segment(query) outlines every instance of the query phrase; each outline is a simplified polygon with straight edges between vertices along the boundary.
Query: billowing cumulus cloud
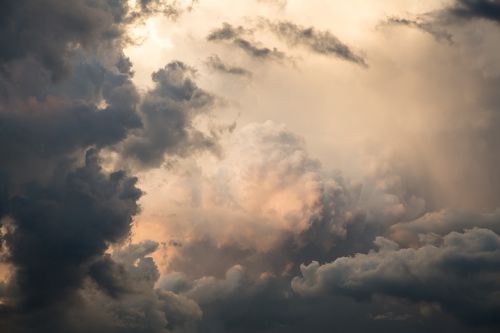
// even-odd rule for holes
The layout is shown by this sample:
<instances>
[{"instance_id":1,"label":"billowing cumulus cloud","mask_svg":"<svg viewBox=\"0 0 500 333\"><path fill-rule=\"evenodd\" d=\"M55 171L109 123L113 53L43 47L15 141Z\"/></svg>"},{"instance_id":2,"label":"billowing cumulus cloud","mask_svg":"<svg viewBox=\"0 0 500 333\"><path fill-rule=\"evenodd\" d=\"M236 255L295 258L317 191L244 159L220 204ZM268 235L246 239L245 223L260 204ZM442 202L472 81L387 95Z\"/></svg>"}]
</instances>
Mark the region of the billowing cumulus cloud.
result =
<instances>
[{"instance_id":1,"label":"billowing cumulus cloud","mask_svg":"<svg viewBox=\"0 0 500 333\"><path fill-rule=\"evenodd\" d=\"M144 165L160 165L163 160L164 154L169 152L175 154L184 155L188 152L199 149L216 149L216 143L214 139L195 129L192 124L194 119L197 115L206 111L214 104L214 96L199 88L194 81L194 69L179 61L175 61L168 64L163 68L152 74L152 79L156 86L145 95L140 108L140 113L144 127L137 131L125 142L124 153L125 157L135 159Z\"/></svg>"},{"instance_id":2,"label":"billowing cumulus cloud","mask_svg":"<svg viewBox=\"0 0 500 333\"><path fill-rule=\"evenodd\" d=\"M150 246L127 264L107 254L112 246L118 247L130 237L133 220L140 210L138 201L143 193L137 186L138 179L124 171L103 167L102 155L109 151L120 151L132 140L140 136L151 146L157 146L145 162L161 160L167 147L184 145L188 130L196 142L203 141L202 135L195 132L185 114L209 104L212 98L209 94L197 89L195 82L185 78L188 67L181 63L174 63L159 71L153 78L159 87L142 96L132 81L133 66L122 50L128 41L127 27L175 5L156 1L144 1L134 6L125 1L29 1L22 4L14 1L5 1L0 20L1 65L0 82L0 129L1 155L0 238L2 271L5 267L11 272L2 277L0 297L0 329L12 332L73 332L93 330L98 331L142 332L146 330L164 332L167 326L183 325L184 318L197 318L201 314L196 304L168 293L156 292L153 287L158 275L152 259L140 259L157 248ZM163 124L174 123L178 132L154 141L151 117L161 98L171 98L170 114L160 114ZM102 322L97 310L100 302L109 304L113 311L119 311L121 297L132 294L120 328L115 327L115 314ZM178 318L168 323L164 314L166 307ZM144 327L153 315L159 317L153 328ZM76 314L91 326L79 325L78 320L70 319ZM188 154L187 148L169 151L172 154ZM131 315L144 312L130 323ZM146 126L151 136L147 137L142 133Z\"/></svg>"},{"instance_id":3,"label":"billowing cumulus cloud","mask_svg":"<svg viewBox=\"0 0 500 333\"><path fill-rule=\"evenodd\" d=\"M296 278L291 282L294 290L304 295L331 292L343 294L359 299L370 298L377 294L387 295L400 298L437 304L466 322L477 324L498 325L497 313L500 305L495 295L499 292L498 277L498 267L500 243L500 237L489 229L468 229L464 233L452 232L444 236L440 245L425 245L417 249L400 249L396 243L380 237L374 242L380 250L349 257L340 258L331 263L320 265L316 262L301 267L302 276Z\"/></svg>"},{"instance_id":4,"label":"billowing cumulus cloud","mask_svg":"<svg viewBox=\"0 0 500 333\"><path fill-rule=\"evenodd\" d=\"M410 245L414 246L420 242L425 241L430 238L439 239L440 236L443 236L453 231L461 231L475 227L486 228L500 234L500 216L498 210L490 213L482 213L464 212L453 210L444 210L442 211L432 212L428 213L413 221L399 223L391 226L390 231L391 238L401 244Z\"/></svg>"},{"instance_id":5,"label":"billowing cumulus cloud","mask_svg":"<svg viewBox=\"0 0 500 333\"><path fill-rule=\"evenodd\" d=\"M237 264L245 264L251 273L259 274L263 267L274 272L283 272L297 267L304 260L326 255L338 241L346 237L348 225L364 218L363 214L355 210L359 193L359 185L346 182L340 177L331 177L324 173L319 163L309 156L302 139L288 130L282 125L267 122L263 124L251 124L234 131L222 145L225 156L221 159L179 175L166 185L169 192L177 194L165 196L165 209L174 214L173 220L180 223L165 226L167 231L183 245L172 251L179 253L171 259L170 268L198 276L208 269L213 275ZM195 268L190 263L190 258L204 257ZM170 206L170 202L175 202L175 206Z\"/></svg>"}]
</instances>

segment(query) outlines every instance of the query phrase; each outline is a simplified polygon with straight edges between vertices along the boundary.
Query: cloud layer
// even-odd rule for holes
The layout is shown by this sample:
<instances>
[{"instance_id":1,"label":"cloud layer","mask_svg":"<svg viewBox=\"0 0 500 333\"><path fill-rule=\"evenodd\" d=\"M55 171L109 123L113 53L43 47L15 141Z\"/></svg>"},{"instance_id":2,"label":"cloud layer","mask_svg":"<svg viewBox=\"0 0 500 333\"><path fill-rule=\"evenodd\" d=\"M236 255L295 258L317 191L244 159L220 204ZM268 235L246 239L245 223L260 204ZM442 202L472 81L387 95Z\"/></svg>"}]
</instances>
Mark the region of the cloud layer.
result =
<instances>
[{"instance_id":1,"label":"cloud layer","mask_svg":"<svg viewBox=\"0 0 500 333\"><path fill-rule=\"evenodd\" d=\"M460 0L439 4L402 0L368 1L307 3L292 1L223 2L219 6L203 1L40 0L36 1L3 1L0 24L0 332L151 333L240 332L497 332L499 327L500 251L499 101L499 5L497 1Z\"/></svg>"}]
</instances>

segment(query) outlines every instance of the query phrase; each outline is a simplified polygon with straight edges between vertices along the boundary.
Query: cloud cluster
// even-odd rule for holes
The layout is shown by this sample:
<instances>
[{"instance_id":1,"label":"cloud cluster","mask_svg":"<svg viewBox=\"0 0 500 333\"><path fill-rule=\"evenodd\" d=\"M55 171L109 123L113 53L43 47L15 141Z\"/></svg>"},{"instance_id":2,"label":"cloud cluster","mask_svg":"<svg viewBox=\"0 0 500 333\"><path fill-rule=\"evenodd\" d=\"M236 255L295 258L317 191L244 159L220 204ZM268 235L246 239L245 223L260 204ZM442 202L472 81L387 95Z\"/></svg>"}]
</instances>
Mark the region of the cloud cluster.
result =
<instances>
[{"instance_id":1,"label":"cloud cluster","mask_svg":"<svg viewBox=\"0 0 500 333\"><path fill-rule=\"evenodd\" d=\"M494 208L500 197L499 158L498 75L486 67L470 84L478 84L480 93L469 91L476 115L452 114L466 125L451 125L437 134L431 130L419 133L419 140L429 140L457 162L444 164L444 174L461 175L457 170L476 171L471 177L457 177L468 201L476 200L487 208L471 202L472 210L451 208L436 192L438 177L430 172L415 148L407 156L378 152L364 160L358 179L352 180L338 172L327 171L308 151L305 140L284 125L269 121L203 129L199 122L217 106L217 97L206 90L195 69L182 61L172 60L152 73L152 88L137 89L133 79L135 69L123 50L131 41L128 30L160 12L173 19L194 7L175 1L56 0L30 1L3 1L0 16L0 70L0 308L0 332L190 333L199 332L349 332L496 331L499 326L500 210ZM266 32L292 48L301 47L312 53L335 58L367 68L367 58L329 31L281 20L263 19L252 29L225 23L202 39L235 47L256 60L285 60L284 52L263 46L254 39ZM439 40L452 40L449 31L464 21L486 20L499 22L497 1L458 0L442 10L414 19L390 18L386 24L409 26L426 31ZM250 70L229 64L214 54L204 64L219 73L251 77ZM467 187L474 175L484 175L488 183L476 190ZM287 1L262 1L284 7Z\"/></svg>"},{"instance_id":2,"label":"cloud cluster","mask_svg":"<svg viewBox=\"0 0 500 333\"><path fill-rule=\"evenodd\" d=\"M174 249L177 255L172 258L169 268L198 276L207 272L216 275L237 264L245 265L251 273L259 274L264 269L278 273L295 268L304 260L327 255L334 245L346 236L346 228L357 219L362 219L364 215L354 211L359 190L358 184L350 184L339 177L329 176L323 172L319 163L309 156L302 139L281 125L270 122L250 124L234 131L221 146L224 152L224 158L209 164L206 160L196 169L180 174L167 183L169 193L164 199L166 203L164 209L175 215L172 219L180 223L165 224L167 232L181 242L182 246ZM200 256L205 257L195 268L189 260Z\"/></svg>"},{"instance_id":3,"label":"cloud cluster","mask_svg":"<svg viewBox=\"0 0 500 333\"><path fill-rule=\"evenodd\" d=\"M314 325L303 318L312 314L301 309L307 304L319 314L326 307L337 304L350 307L359 322L359 332L377 322L381 329L410 330L435 329L437 320L447 327L467 330L470 324L476 329L497 327L494 315L499 308L493 296L498 290L496 264L499 258L497 227L498 213L484 214L447 211L432 211L432 198L427 191L421 174L398 159L378 158L366 165L368 172L363 184L352 183L324 172L318 162L308 156L303 140L283 126L268 122L260 124L251 124L235 130L222 145L225 154L223 160L201 166L175 181L179 187L172 188L177 205L188 206L189 210L167 208L174 214L170 219L182 221L178 224L170 222L168 232L183 244L171 252L166 275L158 284L159 288L174 292L197 302L204 315L200 321L201 331L221 330L238 331L266 329L275 332L300 330L305 328L286 313L299 311L294 315L321 332L333 327L342 315L338 310L331 313L332 321L321 316ZM254 318L255 326L244 318ZM321 265L314 260L332 263ZM378 251L373 250L373 239ZM307 266L298 266L315 261Z\"/></svg>"},{"instance_id":4,"label":"cloud cluster","mask_svg":"<svg viewBox=\"0 0 500 333\"><path fill-rule=\"evenodd\" d=\"M127 172L102 166L101 155L117 151L121 156L148 166L161 163L164 154L188 155L190 151L212 147L215 143L193 128L192 119L213 104L213 96L196 86L192 69L180 62L172 62L152 76L157 86L142 95L132 81L133 70L122 49L129 42L127 28L151 15L177 8L179 4L162 1L140 1L134 6L124 1L68 1L48 0L44 1L4 1L0 18L0 116L0 152L2 159L0 170L0 235L1 263L11 271L0 284L0 330L11 332L114 332L160 332L173 331L175 327L200 316L200 311L194 303L169 293L155 291L153 286L159 275L151 258L143 258L157 248L146 244L142 252L132 247L125 251L135 251L128 263L124 262L125 254L117 250L119 258L107 254L112 247L119 247L130 238L133 221L140 209L138 202L143 193L137 186L138 179ZM107 308L108 317L98 311L101 305ZM169 322L163 312L170 312L175 319ZM147 149L149 155L139 155L138 148Z\"/></svg>"},{"instance_id":5,"label":"cloud cluster","mask_svg":"<svg viewBox=\"0 0 500 333\"><path fill-rule=\"evenodd\" d=\"M372 251L367 254L358 254L353 257L338 258L334 262L322 265L316 262L301 267L302 276L294 279L292 283L293 290L305 295L326 292L333 292L351 296L358 299L366 299L378 294L407 299L416 302L436 303L446 311L451 312L468 323L498 325L497 313L500 305L496 296L500 289L498 282L500 253L500 237L491 230L475 228L462 233L452 232L443 237L439 246L428 244L416 249L410 248L401 249L393 241L380 237L374 243L379 247L379 251Z\"/></svg>"}]
</instances>

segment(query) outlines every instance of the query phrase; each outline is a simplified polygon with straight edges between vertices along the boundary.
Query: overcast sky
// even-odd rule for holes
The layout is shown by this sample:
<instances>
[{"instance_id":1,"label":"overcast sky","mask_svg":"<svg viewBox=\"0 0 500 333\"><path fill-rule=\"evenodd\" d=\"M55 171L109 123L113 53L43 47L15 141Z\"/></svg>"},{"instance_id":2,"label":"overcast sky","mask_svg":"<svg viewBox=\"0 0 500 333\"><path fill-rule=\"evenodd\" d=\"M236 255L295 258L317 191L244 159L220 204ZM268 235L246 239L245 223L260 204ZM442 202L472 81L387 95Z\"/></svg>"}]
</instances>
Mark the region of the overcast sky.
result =
<instances>
[{"instance_id":1,"label":"overcast sky","mask_svg":"<svg viewBox=\"0 0 500 333\"><path fill-rule=\"evenodd\" d=\"M129 0L26 0L1 3L0 24L0 332L190 333L201 332L496 332L500 327L500 66L500 2L495 0L238 0Z\"/></svg>"}]
</instances>

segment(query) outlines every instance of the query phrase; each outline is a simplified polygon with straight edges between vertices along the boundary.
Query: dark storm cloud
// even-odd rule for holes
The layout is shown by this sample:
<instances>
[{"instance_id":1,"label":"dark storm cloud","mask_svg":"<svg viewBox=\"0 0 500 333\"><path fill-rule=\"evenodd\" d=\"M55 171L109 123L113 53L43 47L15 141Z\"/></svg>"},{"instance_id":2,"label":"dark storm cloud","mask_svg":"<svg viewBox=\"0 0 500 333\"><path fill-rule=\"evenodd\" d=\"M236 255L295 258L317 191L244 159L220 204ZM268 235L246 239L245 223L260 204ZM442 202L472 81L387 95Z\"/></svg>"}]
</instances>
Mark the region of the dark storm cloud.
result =
<instances>
[{"instance_id":1,"label":"dark storm cloud","mask_svg":"<svg viewBox=\"0 0 500 333\"><path fill-rule=\"evenodd\" d=\"M128 332L132 333L155 332L193 332L202 314L198 305L192 300L168 291L155 289L155 284L159 277L159 272L153 260L149 255L158 249L158 244L149 240L138 244L132 244L114 252L112 258L113 269L106 269L105 279L95 280L102 289L103 281L106 286L119 286L126 291L118 294L120 298L111 298L99 296L89 305L93 307L102 307L105 322L98 328L99 332Z\"/></svg>"},{"instance_id":2,"label":"dark storm cloud","mask_svg":"<svg viewBox=\"0 0 500 333\"><path fill-rule=\"evenodd\" d=\"M144 166L153 166L161 164L165 153L184 155L191 151L202 149L217 149L217 144L213 138L202 133L194 128L193 123L194 118L200 114L208 111L214 105L215 97L197 86L194 80L195 70L178 60L170 63L153 74L152 78L156 86L145 95L140 108L140 112L144 125L142 129L129 138L125 144L124 151L125 156L135 159Z\"/></svg>"},{"instance_id":3,"label":"dark storm cloud","mask_svg":"<svg viewBox=\"0 0 500 333\"><path fill-rule=\"evenodd\" d=\"M244 68L236 66L232 66L224 63L220 58L220 57L216 55L212 55L207 59L206 64L208 67L216 71L223 73L240 76L251 76L252 74L251 72Z\"/></svg>"},{"instance_id":4,"label":"dark storm cloud","mask_svg":"<svg viewBox=\"0 0 500 333\"><path fill-rule=\"evenodd\" d=\"M285 54L277 49L275 48L271 49L266 47L262 47L244 37L245 34L250 34L253 32L240 26L234 27L227 23L223 23L222 28L212 30L207 37L207 41L227 41L232 42L233 45L239 48L252 57L256 59L268 59L281 60L285 58Z\"/></svg>"},{"instance_id":5,"label":"dark storm cloud","mask_svg":"<svg viewBox=\"0 0 500 333\"><path fill-rule=\"evenodd\" d=\"M453 232L443 237L440 245L425 245L417 249L410 248L400 249L396 243L381 237L376 238L375 244L379 246L379 251L372 251L367 254L358 254L353 257L340 258L329 264L321 265L315 262L301 268L302 276L294 279L292 283L294 290L303 295L331 292L350 296L359 299L368 299L377 294L386 295L418 302L437 303L446 311L470 324L499 325L498 315L500 303L494 295L500 291L498 280L500 263L500 237L491 230L475 228L461 233Z\"/></svg>"},{"instance_id":6,"label":"dark storm cloud","mask_svg":"<svg viewBox=\"0 0 500 333\"><path fill-rule=\"evenodd\" d=\"M116 258L106 253L110 246L117 246L129 238L133 219L139 210L138 201L142 193L136 186L137 179L122 171L104 171L98 155L105 149L118 151L134 129L136 139L143 135L144 126L151 132L143 141L161 146L147 156L152 160L162 158L165 147L172 147L172 154L189 154L188 144L199 148L215 145L191 126L191 117L212 103L213 97L196 86L186 66L180 63L172 64L154 74L158 86L143 98L132 83L133 67L121 49L128 41L126 26L139 22L148 15L178 8L177 3L158 1L144 1L131 9L126 1L47 0L43 1L2 1L0 17L0 163L0 185L1 263L10 265L11 277L0 285L0 330L8 332L163 332L183 326L189 327L201 314L194 302L167 292L154 291L153 285L159 275L151 258L143 258L157 248L149 244L128 248ZM170 110L156 117L153 113L165 102ZM171 312L174 319L167 321L164 311ZM133 257L133 263L125 261L129 257ZM160 121L155 128L151 122ZM167 131L160 129L171 124Z\"/></svg>"},{"instance_id":7,"label":"dark storm cloud","mask_svg":"<svg viewBox=\"0 0 500 333\"><path fill-rule=\"evenodd\" d=\"M469 19L482 19L491 20L496 22L500 22L500 2L497 0L457 0L455 4L451 6L448 10L446 10L449 14L454 16L458 18Z\"/></svg>"},{"instance_id":8,"label":"dark storm cloud","mask_svg":"<svg viewBox=\"0 0 500 333\"><path fill-rule=\"evenodd\" d=\"M7 224L9 231L3 239L9 250L7 260L16 267L13 285L19 289L19 299L14 302L14 306L26 309L43 307L72 298L81 286L87 270L92 261L103 254L109 244L122 240L129 235L132 218L138 211L137 201L142 192L135 187L136 179L127 177L123 172L103 173L99 165L96 150L89 150L86 154L85 166L74 170L59 170L50 183L44 186L36 184L28 185L23 195L14 196L10 202L9 215L14 222Z\"/></svg>"},{"instance_id":9,"label":"dark storm cloud","mask_svg":"<svg viewBox=\"0 0 500 333\"><path fill-rule=\"evenodd\" d=\"M255 165L266 185L275 184L277 192L294 187L297 178L310 190L319 198L282 217L288 224L272 246L262 251L259 237L255 237L257 246L196 236L169 244L182 255L172 260L169 269L182 270L159 281L160 273L150 255L162 250L156 242L123 245L130 236L133 220L139 211L137 179L123 171L110 171L101 165L98 153L112 150L124 162L146 167L161 165L165 154L185 156L201 149L218 150L216 135L208 136L195 128L195 118L211 110L216 98L196 84L194 68L175 60L153 74L154 87L140 96L132 81L133 67L121 49L127 43L126 26L159 11L176 18L181 9L176 3L140 0L136 8L129 8L126 1L104 0L3 1L0 22L0 224L1 262L12 266L12 278L0 284L0 331L19 333L50 333L285 332L377 331L382 332L466 331L438 309L470 323L498 325L499 259L498 214L451 214L446 211L420 216L433 206L419 177L412 178L407 166L377 172L371 183L359 187L340 178L322 175L318 162L306 156L300 138L287 131L261 131L255 145L262 145L263 159ZM367 61L328 32L284 22L272 26L276 34L293 46L305 46L311 51L364 65ZM230 43L256 59L284 59L284 54L252 42L250 30L225 24L208 35L208 40ZM495 19L494 2L460 1L451 12L455 17ZM209 65L216 70L243 76L246 70L225 64L218 58L211 58ZM302 268L303 276L292 281L301 263L313 261L333 262L325 265L313 264ZM497 142L493 126L480 141ZM292 230L303 212L306 217L304 230ZM374 235L386 236L377 240L380 251L370 251ZM421 318L427 307L438 313L432 318ZM396 23L424 28L408 20ZM492 142L487 155L498 147ZM372 303L353 301L371 298ZM488 229L461 230L477 226ZM320 292L320 297L302 297ZM256 197L264 192L257 186Z\"/></svg>"},{"instance_id":10,"label":"dark storm cloud","mask_svg":"<svg viewBox=\"0 0 500 333\"><path fill-rule=\"evenodd\" d=\"M397 311L393 312L392 318L399 316L407 320L382 320L383 315L387 318L390 310L387 300L377 301L373 304L357 302L345 296L325 294L321 297L301 297L290 288L290 276L281 276L265 273L256 278L251 276L243 266L237 265L231 267L220 277L207 276L197 279L190 279L181 273L173 273L160 280L160 288L171 291L181 296L194 300L200 305L203 315L198 324L198 332L274 332L327 332L347 330L351 332L418 332L445 329L452 329L458 332L468 332L447 317L438 314L433 318L422 321L418 312L410 305L400 304Z\"/></svg>"},{"instance_id":11,"label":"dark storm cloud","mask_svg":"<svg viewBox=\"0 0 500 333\"><path fill-rule=\"evenodd\" d=\"M185 10L175 1L151 0L140 0L138 8L131 8L127 1L105 0L88 1L84 0L46 0L42 1L32 0L19 2L6 0L2 2L2 11L0 15L0 45L5 46L0 49L0 60L3 66L28 59L32 59L42 65L50 74L51 78L57 80L63 77L70 69L69 59L76 49L94 50L106 43L122 43L126 38L125 25L144 19L148 15L163 13L172 17L177 17Z\"/></svg>"},{"instance_id":12,"label":"dark storm cloud","mask_svg":"<svg viewBox=\"0 0 500 333\"><path fill-rule=\"evenodd\" d=\"M16 98L4 104L0 116L1 121L0 138L4 144L0 147L0 151L7 164L26 155L36 155L44 157L65 154L80 148L95 145L101 147L113 144L125 138L128 129L141 127L141 121L134 108L139 101L139 96L127 75L113 74L99 65L91 65L83 64L75 69L75 76L61 89L42 100L32 97L27 100ZM107 105L103 109L99 109L95 103L101 96Z\"/></svg>"},{"instance_id":13,"label":"dark storm cloud","mask_svg":"<svg viewBox=\"0 0 500 333\"><path fill-rule=\"evenodd\" d=\"M159 276L159 272L153 260L149 255L157 249L158 244L150 241L146 241L141 243L128 245L114 251L111 256L103 256L100 260L93 263L90 270L95 273L83 282L83 287L79 290L80 296L76 307L74 302L67 305L62 311L39 312L39 315L33 314L29 317L21 317L25 319L16 326L9 326L4 322L0 321L0 329L7 328L9 332L61 332L84 333L88 332L105 333L175 333L195 332L198 322L202 315L201 309L193 300L166 290L155 289L154 285ZM103 288L111 287L106 293L102 293ZM113 288L117 294L109 293ZM56 313L59 317L50 317ZM13 317L11 324L17 318Z\"/></svg>"},{"instance_id":14,"label":"dark storm cloud","mask_svg":"<svg viewBox=\"0 0 500 333\"><path fill-rule=\"evenodd\" d=\"M341 41L329 31L319 31L312 27L303 27L292 22L287 21L283 21L275 23L265 20L265 24L280 38L286 41L289 45L294 46L298 45L307 47L310 50L316 53L324 55L337 57L363 66L367 66L366 60L360 55L355 52L348 46Z\"/></svg>"},{"instance_id":15,"label":"dark storm cloud","mask_svg":"<svg viewBox=\"0 0 500 333\"><path fill-rule=\"evenodd\" d=\"M119 3L113 8L105 1L92 2L78 0L72 1L63 1L52 0L48 1L3 1L0 17L0 45L4 46L0 52L0 59L3 64L32 57L50 71L53 78L58 79L68 70L67 58L72 53L70 45L77 45L86 48L96 47L104 39L112 40L120 34L119 20L124 18L120 15L112 15L124 10Z\"/></svg>"},{"instance_id":16,"label":"dark storm cloud","mask_svg":"<svg viewBox=\"0 0 500 333\"><path fill-rule=\"evenodd\" d=\"M382 23L383 25L402 26L406 26L416 28L430 34L439 41L445 40L449 43L453 43L453 35L446 29L453 25L459 24L464 21L482 19L500 23L500 2L496 0L455 0L452 4L445 8L417 16L416 18L391 17Z\"/></svg>"}]
</instances>

